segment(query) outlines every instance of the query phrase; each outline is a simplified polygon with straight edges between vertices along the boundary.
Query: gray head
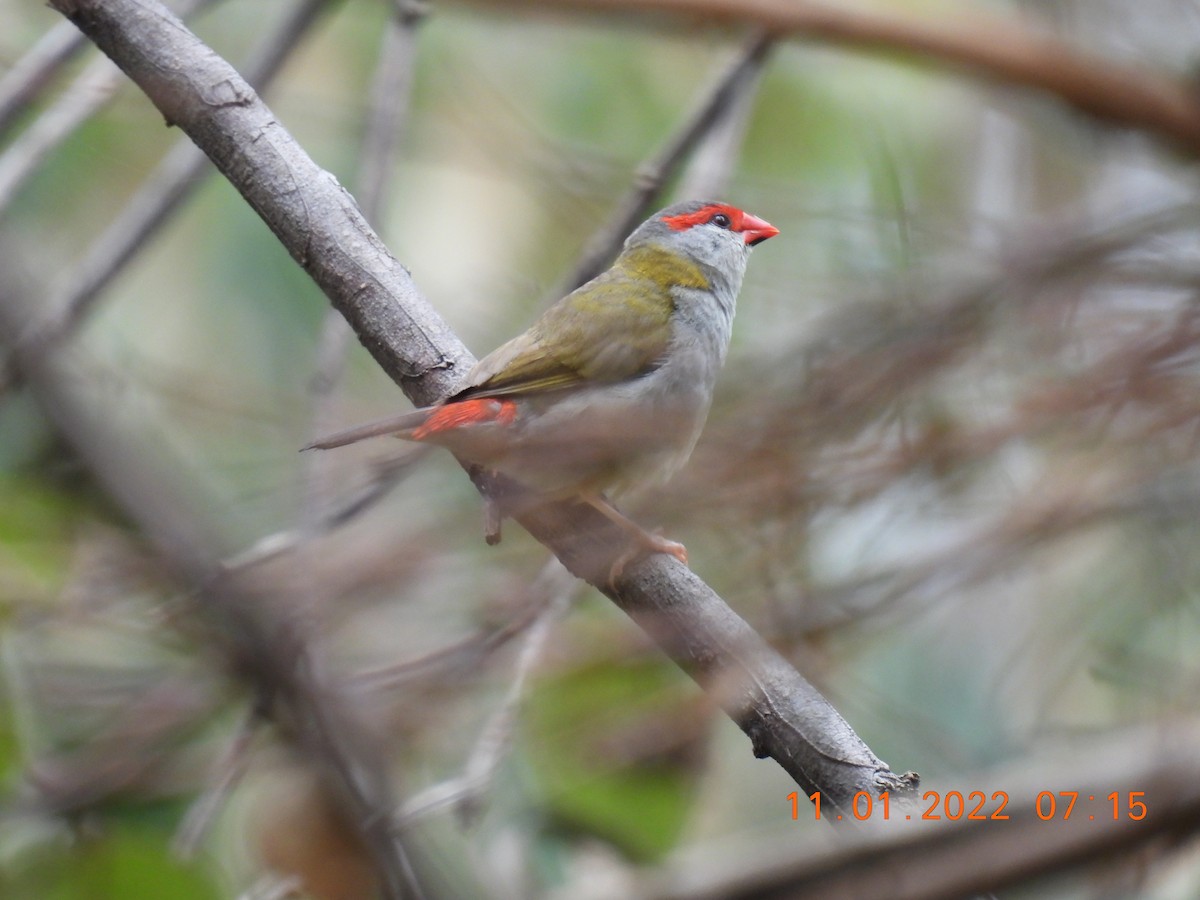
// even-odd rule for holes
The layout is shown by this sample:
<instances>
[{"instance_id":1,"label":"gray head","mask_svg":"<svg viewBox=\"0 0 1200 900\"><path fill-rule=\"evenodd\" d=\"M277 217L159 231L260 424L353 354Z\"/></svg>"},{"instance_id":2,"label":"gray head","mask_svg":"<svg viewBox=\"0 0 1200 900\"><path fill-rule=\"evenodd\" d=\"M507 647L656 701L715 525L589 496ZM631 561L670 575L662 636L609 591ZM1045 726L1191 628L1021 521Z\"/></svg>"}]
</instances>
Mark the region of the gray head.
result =
<instances>
[{"instance_id":1,"label":"gray head","mask_svg":"<svg viewBox=\"0 0 1200 900\"><path fill-rule=\"evenodd\" d=\"M700 266L710 281L723 284L735 293L739 287L751 247L777 234L779 230L764 220L723 202L693 200L675 204L657 212L636 229L625 242L626 250L648 245L656 245L681 255Z\"/></svg>"}]
</instances>

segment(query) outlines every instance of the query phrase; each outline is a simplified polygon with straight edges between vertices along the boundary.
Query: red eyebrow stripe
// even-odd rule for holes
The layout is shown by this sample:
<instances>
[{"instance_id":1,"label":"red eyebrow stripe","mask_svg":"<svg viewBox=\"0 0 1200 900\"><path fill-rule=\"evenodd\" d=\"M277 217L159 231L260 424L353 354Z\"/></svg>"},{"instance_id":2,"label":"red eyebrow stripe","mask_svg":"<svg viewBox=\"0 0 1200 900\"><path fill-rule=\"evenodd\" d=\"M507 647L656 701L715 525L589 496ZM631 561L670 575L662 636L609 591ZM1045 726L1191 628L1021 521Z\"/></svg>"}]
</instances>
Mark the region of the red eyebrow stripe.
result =
<instances>
[{"instance_id":1,"label":"red eyebrow stripe","mask_svg":"<svg viewBox=\"0 0 1200 900\"><path fill-rule=\"evenodd\" d=\"M732 231L742 231L742 212L736 208L725 204L710 204L694 212L665 217L662 219L673 231L681 231L706 222L714 215L722 212L730 218Z\"/></svg>"}]
</instances>

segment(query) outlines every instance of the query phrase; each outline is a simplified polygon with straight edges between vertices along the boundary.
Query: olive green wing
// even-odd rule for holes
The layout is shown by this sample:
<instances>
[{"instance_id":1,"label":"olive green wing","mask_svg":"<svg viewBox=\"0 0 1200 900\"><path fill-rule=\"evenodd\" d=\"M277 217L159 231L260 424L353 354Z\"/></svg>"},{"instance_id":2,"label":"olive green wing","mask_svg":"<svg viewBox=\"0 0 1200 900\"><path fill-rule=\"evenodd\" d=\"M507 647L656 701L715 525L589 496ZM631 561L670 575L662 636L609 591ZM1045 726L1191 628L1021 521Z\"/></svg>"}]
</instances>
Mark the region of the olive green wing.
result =
<instances>
[{"instance_id":1,"label":"olive green wing","mask_svg":"<svg viewBox=\"0 0 1200 900\"><path fill-rule=\"evenodd\" d=\"M654 368L665 353L670 336L671 294L644 276L617 269L611 269L550 307L528 331L508 342L480 361L472 372L473 385L459 394L458 398L540 393L568 388L584 383L613 382L635 377Z\"/></svg>"}]
</instances>

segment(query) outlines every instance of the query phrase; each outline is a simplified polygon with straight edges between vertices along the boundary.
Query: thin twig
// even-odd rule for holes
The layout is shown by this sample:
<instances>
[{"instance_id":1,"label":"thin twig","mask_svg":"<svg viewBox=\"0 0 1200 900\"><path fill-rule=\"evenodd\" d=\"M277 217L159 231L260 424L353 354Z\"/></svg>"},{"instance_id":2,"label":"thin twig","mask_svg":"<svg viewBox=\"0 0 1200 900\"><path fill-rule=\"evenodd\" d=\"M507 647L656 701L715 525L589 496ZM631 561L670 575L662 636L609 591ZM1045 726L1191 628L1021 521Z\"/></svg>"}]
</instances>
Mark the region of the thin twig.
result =
<instances>
[{"instance_id":1,"label":"thin twig","mask_svg":"<svg viewBox=\"0 0 1200 900\"><path fill-rule=\"evenodd\" d=\"M87 45L86 37L68 22L61 22L49 31L0 78L0 135L7 131L17 117L67 62Z\"/></svg>"},{"instance_id":2,"label":"thin twig","mask_svg":"<svg viewBox=\"0 0 1200 900\"><path fill-rule=\"evenodd\" d=\"M110 100L124 80L120 71L105 57L101 56L92 60L67 90L0 155L0 216L4 215L21 188L30 176L37 171L52 152Z\"/></svg>"},{"instance_id":3,"label":"thin twig","mask_svg":"<svg viewBox=\"0 0 1200 900\"><path fill-rule=\"evenodd\" d=\"M773 41L760 30L746 41L729 66L705 92L696 108L654 156L638 168L634 184L621 199L610 219L587 243L576 266L564 280L555 297L562 296L599 274L617 253L628 234L653 211L660 190L704 136L724 120L725 113L745 92L762 66Z\"/></svg>"},{"instance_id":4,"label":"thin twig","mask_svg":"<svg viewBox=\"0 0 1200 900\"><path fill-rule=\"evenodd\" d=\"M60 97L27 128L0 156L0 217L4 214L27 179L37 171L48 156L82 125L110 101L123 80L119 71L103 56L92 61ZM24 77L31 82L46 76L72 54L75 48L62 39L52 39L39 50ZM180 14L187 16L215 0L188 0ZM24 94L24 85L14 83L11 89L15 95Z\"/></svg>"},{"instance_id":5,"label":"thin twig","mask_svg":"<svg viewBox=\"0 0 1200 900\"><path fill-rule=\"evenodd\" d=\"M674 14L691 19L743 25L757 23L775 35L813 38L871 52L904 52L922 62L941 65L1004 84L1047 92L1089 115L1114 124L1145 129L1177 142L1194 153L1200 151L1200 103L1191 84L1152 71L1093 56L1012 20L973 10L956 15L906 15L889 8L827 4L810 0L535 0L476 0L513 8L523 7L537 10L582 10L607 13Z\"/></svg>"},{"instance_id":6,"label":"thin twig","mask_svg":"<svg viewBox=\"0 0 1200 900\"><path fill-rule=\"evenodd\" d=\"M321 518L302 527L275 532L258 539L249 546L223 559L220 564L223 571L230 573L249 569L296 550L315 536L327 533L348 523L371 508L380 500L401 480L414 464L428 453L431 448L418 446L375 463L365 485L330 505Z\"/></svg>"},{"instance_id":7,"label":"thin twig","mask_svg":"<svg viewBox=\"0 0 1200 900\"><path fill-rule=\"evenodd\" d=\"M481 661L527 629L542 614L545 605L544 598L528 604L514 616L507 619L501 627L472 634L417 658L360 672L351 678L351 686L366 691L390 690L418 679L436 676L448 677L458 673L475 670Z\"/></svg>"},{"instance_id":8,"label":"thin twig","mask_svg":"<svg viewBox=\"0 0 1200 900\"><path fill-rule=\"evenodd\" d=\"M515 721L529 676L541 658L553 626L569 608L577 581L553 558L537 580L548 582L542 589L550 591L549 601L542 606L527 632L515 665L512 681L499 708L487 719L460 776L430 787L409 799L397 813L396 822L400 825L410 824L420 818L445 808L456 808L465 822L476 815L510 746Z\"/></svg>"},{"instance_id":9,"label":"thin twig","mask_svg":"<svg viewBox=\"0 0 1200 900\"><path fill-rule=\"evenodd\" d=\"M211 782L206 790L191 805L178 826L172 844L172 851L184 861L193 859L209 829L248 767L251 755L249 751L264 722L263 710L255 706L246 714L213 768Z\"/></svg>"},{"instance_id":10,"label":"thin twig","mask_svg":"<svg viewBox=\"0 0 1200 900\"><path fill-rule=\"evenodd\" d=\"M103 290L118 275L146 240L167 222L199 184L202 175L209 170L209 161L201 149L186 136L171 149L143 184L84 253L82 257L51 290L44 306L49 311L30 324L10 351L10 358L0 370L0 396L13 385L21 356L42 354L70 336L82 323ZM328 0L305 0L296 4L254 51L245 65L247 81L262 88L267 88L318 15L328 4ZM215 0L190 0L188 11L197 11ZM101 60L111 68L106 58ZM119 78L119 70L112 69Z\"/></svg>"},{"instance_id":11,"label":"thin twig","mask_svg":"<svg viewBox=\"0 0 1200 900\"><path fill-rule=\"evenodd\" d=\"M416 59L416 31L427 10L421 0L404 0L396 6L380 40L379 57L370 90L365 134L362 143L357 195L364 216L376 229L380 228L395 165L395 154L407 117ZM337 389L340 384L353 333L343 316L330 306L321 325L310 393L312 410L309 435L313 438L331 432L336 413ZM334 460L322 454L307 454L304 458L304 532L320 531L330 492L327 475ZM389 485L394 480L382 471L383 481Z\"/></svg>"}]
</instances>

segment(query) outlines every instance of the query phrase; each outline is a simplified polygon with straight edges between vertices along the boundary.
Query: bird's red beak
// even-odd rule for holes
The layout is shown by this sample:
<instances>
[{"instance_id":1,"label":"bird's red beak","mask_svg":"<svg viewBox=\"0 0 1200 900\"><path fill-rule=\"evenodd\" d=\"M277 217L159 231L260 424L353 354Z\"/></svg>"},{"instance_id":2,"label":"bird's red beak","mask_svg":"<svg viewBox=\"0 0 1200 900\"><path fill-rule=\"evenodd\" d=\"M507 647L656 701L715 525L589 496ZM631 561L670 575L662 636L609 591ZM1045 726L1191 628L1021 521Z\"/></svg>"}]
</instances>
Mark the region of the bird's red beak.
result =
<instances>
[{"instance_id":1,"label":"bird's red beak","mask_svg":"<svg viewBox=\"0 0 1200 900\"><path fill-rule=\"evenodd\" d=\"M743 213L740 230L746 244L753 246L778 234L779 230L768 222L748 213Z\"/></svg>"}]
</instances>

